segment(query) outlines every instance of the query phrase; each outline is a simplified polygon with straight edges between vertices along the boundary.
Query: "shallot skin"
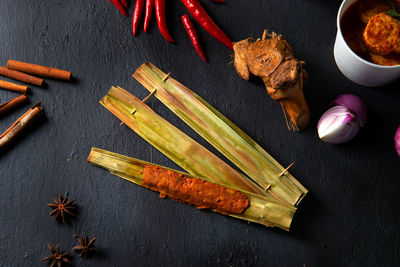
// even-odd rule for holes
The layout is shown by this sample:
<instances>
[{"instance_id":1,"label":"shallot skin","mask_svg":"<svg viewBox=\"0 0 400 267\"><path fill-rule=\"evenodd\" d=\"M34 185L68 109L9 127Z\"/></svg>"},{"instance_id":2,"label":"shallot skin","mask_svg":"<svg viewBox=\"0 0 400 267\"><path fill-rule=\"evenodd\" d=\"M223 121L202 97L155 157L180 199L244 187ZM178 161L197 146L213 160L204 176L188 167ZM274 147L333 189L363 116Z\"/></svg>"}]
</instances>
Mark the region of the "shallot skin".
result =
<instances>
[{"instance_id":1,"label":"shallot skin","mask_svg":"<svg viewBox=\"0 0 400 267\"><path fill-rule=\"evenodd\" d=\"M362 99L357 96L349 94L342 94L335 98L335 99L332 103L334 106L324 113L319 121L317 128L319 137L324 142L335 144L339 144L347 142L356 136L360 128L366 123L367 117L367 108Z\"/></svg>"},{"instance_id":2,"label":"shallot skin","mask_svg":"<svg viewBox=\"0 0 400 267\"><path fill-rule=\"evenodd\" d=\"M396 151L399 157L400 157L400 126L399 126L396 131L394 138L394 143Z\"/></svg>"},{"instance_id":3,"label":"shallot skin","mask_svg":"<svg viewBox=\"0 0 400 267\"><path fill-rule=\"evenodd\" d=\"M360 128L360 124L358 120L354 114L350 110L343 106L336 106L333 107L323 114L318 124L318 134L320 139L325 142L333 144L339 144L347 142L354 138L358 132Z\"/></svg>"}]
</instances>

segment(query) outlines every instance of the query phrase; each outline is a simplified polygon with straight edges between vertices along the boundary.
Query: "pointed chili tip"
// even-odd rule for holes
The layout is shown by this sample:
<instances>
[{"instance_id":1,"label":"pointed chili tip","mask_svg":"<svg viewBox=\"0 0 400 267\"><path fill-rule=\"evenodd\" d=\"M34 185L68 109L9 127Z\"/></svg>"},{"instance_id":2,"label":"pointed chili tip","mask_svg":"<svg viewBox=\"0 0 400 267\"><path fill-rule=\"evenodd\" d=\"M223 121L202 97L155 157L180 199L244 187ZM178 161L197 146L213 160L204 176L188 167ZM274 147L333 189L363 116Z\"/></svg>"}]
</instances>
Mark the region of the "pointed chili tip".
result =
<instances>
[{"instance_id":1,"label":"pointed chili tip","mask_svg":"<svg viewBox=\"0 0 400 267\"><path fill-rule=\"evenodd\" d=\"M174 39L170 36L166 35L168 34L163 34L163 36L167 41L171 43L175 43Z\"/></svg>"},{"instance_id":2,"label":"pointed chili tip","mask_svg":"<svg viewBox=\"0 0 400 267\"><path fill-rule=\"evenodd\" d=\"M128 4L127 0L121 0L121 2L125 8L128 8Z\"/></svg>"},{"instance_id":3,"label":"pointed chili tip","mask_svg":"<svg viewBox=\"0 0 400 267\"><path fill-rule=\"evenodd\" d=\"M205 61L207 64L208 62L207 58L203 55L200 55L200 56L204 62Z\"/></svg>"},{"instance_id":4,"label":"pointed chili tip","mask_svg":"<svg viewBox=\"0 0 400 267\"><path fill-rule=\"evenodd\" d=\"M109 0L124 16L128 17L128 14L125 8L121 2L119 1L121 0Z\"/></svg>"}]
</instances>

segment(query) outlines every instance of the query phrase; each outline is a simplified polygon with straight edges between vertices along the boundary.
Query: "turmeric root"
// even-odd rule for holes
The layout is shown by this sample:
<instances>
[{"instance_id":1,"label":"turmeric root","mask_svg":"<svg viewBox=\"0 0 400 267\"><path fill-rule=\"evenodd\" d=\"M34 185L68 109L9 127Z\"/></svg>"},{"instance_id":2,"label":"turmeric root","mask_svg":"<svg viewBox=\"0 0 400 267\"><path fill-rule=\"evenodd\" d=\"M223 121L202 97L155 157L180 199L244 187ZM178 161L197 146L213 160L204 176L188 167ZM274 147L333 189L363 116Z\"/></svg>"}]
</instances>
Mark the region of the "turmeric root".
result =
<instances>
[{"instance_id":1,"label":"turmeric root","mask_svg":"<svg viewBox=\"0 0 400 267\"><path fill-rule=\"evenodd\" d=\"M249 79L250 73L262 79L270 96L281 104L289 130L302 130L309 124L310 118L310 112L303 94L303 80L307 78L307 74L303 68L304 62L298 60L294 57L292 49L285 39L280 35L273 33L270 36L265 30L262 39L253 42L250 38L240 41L234 44L234 66L239 76L245 80Z\"/></svg>"}]
</instances>

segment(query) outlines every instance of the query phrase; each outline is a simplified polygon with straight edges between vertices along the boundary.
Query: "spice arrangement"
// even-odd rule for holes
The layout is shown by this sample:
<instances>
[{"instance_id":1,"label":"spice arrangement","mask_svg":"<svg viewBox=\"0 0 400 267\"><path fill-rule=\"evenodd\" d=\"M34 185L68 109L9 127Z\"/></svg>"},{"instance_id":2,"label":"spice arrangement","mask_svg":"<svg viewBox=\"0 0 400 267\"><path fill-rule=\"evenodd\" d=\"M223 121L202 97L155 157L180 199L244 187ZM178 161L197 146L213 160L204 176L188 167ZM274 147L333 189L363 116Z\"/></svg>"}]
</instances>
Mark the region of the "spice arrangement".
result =
<instances>
[{"instance_id":1,"label":"spice arrangement","mask_svg":"<svg viewBox=\"0 0 400 267\"><path fill-rule=\"evenodd\" d=\"M227 216L268 227L276 227L287 231L291 229L293 218L308 192L306 187L290 173L290 168L295 164L294 159L288 159L293 163L283 166L265 149L196 92L207 98L207 94L198 89L192 90L173 78L173 74L165 72L150 63L143 63L132 76L148 91L148 96L142 100L120 87L112 87L100 101L101 105L115 116L121 122L184 170L180 171L155 164L152 156L149 162L93 147L88 155L87 162L108 171L113 175L147 189L146 194L159 194L160 198L168 198L177 202L176 206L186 204L201 210L207 210ZM289 42L281 35L266 31L258 39L246 38L235 43L221 30L207 13L198 0L181 0L188 13L180 16L181 22L195 50L204 62L208 61L192 18L196 21L212 36L234 52L233 58L234 68L239 77L233 76L233 81L241 79L248 80L254 76L262 80L270 97L281 105L288 130L301 131L310 125L311 113L303 92L303 86L308 78L301 55L297 58ZM400 49L400 13L395 1L357 1L357 19L364 29L356 35L358 39L347 39L359 55L371 62L382 65L398 65ZM350 94L343 94L336 97L319 120L316 130L321 141L332 144L344 144L356 137L367 121L367 106L360 97ZM167 24L166 0L138 0L134 3L126 0L109 0L123 16L130 17L129 9L132 5L132 35L138 37L143 23L143 32L149 32L153 14L162 37L172 44L176 41ZM35 86L45 86L43 77L65 81L72 81L72 72L13 60L9 60L4 68L0 66L0 75ZM74 235L73 243L67 250L64 243L47 245L50 255L39 260L53 266L73 265L74 253L84 259L100 250L95 246L96 238L85 235ZM26 111L0 135L0 152L44 115L44 106L39 102ZM50 218L60 227L76 216L77 208L74 200L59 194L48 206ZM29 103L29 86L0 80L0 88L15 92L20 95L0 104L0 118ZM146 104L150 98L155 98L167 108L217 151L210 150L196 141ZM400 125L394 134L394 151L400 156ZM225 4L225 0L209 0L218 4ZM384 29L385 35L379 34Z\"/></svg>"},{"instance_id":2,"label":"spice arrangement","mask_svg":"<svg viewBox=\"0 0 400 267\"><path fill-rule=\"evenodd\" d=\"M269 226L275 226L288 230L297 206L308 192L293 176L254 141L235 125L198 95L163 72L150 63L145 63L132 76L151 92L149 96L155 96L165 105L245 173L248 177L236 171L216 156L154 112L145 103L126 91L119 87L112 87L108 94L99 102L117 117L126 125L180 166L187 171L194 177L158 166L154 167L150 164L109 152L93 148L89 156L88 161L109 170L113 173L140 185L159 192L164 196L199 207L198 203L210 203L208 196L200 193L204 191L203 187L208 188L207 192L212 195L212 191L223 192L226 185L238 190L248 196L253 197L240 213L250 210L251 216L242 218ZM224 194L220 195L216 194L212 198L218 202L200 206L200 208L207 208L220 212L217 204L225 204L222 200L227 198ZM234 197L228 203L246 203L241 194L231 193ZM265 207L274 206L273 212L277 219L265 218ZM256 204L264 206L263 211L249 208ZM228 209L222 212L234 216L237 212ZM200 181L204 178L208 183ZM219 184L224 187L219 187L214 184ZM234 204L236 208L242 205Z\"/></svg>"},{"instance_id":3,"label":"spice arrangement","mask_svg":"<svg viewBox=\"0 0 400 267\"><path fill-rule=\"evenodd\" d=\"M61 252L60 249L59 244L57 244L55 249L49 244L47 245L49 252L50 250L51 255L39 260L42 262L46 261L52 266L56 266L58 267L63 266L64 263L71 265L73 264L71 260L72 256L72 251L78 252L81 258L85 258L89 255L100 250L94 245L96 239L95 237L89 240L88 236L73 235L78 242L69 252ZM75 212L77 207L73 204L76 199L68 201L68 197L64 197L59 193L58 200L54 198L52 203L47 204L52 210L49 215L54 217L54 222L66 222L68 217L75 216Z\"/></svg>"},{"instance_id":4,"label":"spice arrangement","mask_svg":"<svg viewBox=\"0 0 400 267\"><path fill-rule=\"evenodd\" d=\"M132 32L133 36L137 35L142 14L145 9L144 26L144 32L149 31L149 24L154 10L158 27L161 34L168 42L173 43L175 42L168 29L166 17L166 6L168 1L164 0L136 0L132 20ZM180 0L187 10L193 17L210 35L230 49L233 50L233 43L229 37L221 30L204 9L199 0ZM208 62L201 47L200 41L197 32L188 15L184 14L181 18L184 27L187 32L193 46L201 58L206 62ZM127 1L111 0L110 1L124 16L128 16L127 9L128 6ZM225 0L216 0L215 3L224 4Z\"/></svg>"},{"instance_id":5,"label":"spice arrangement","mask_svg":"<svg viewBox=\"0 0 400 267\"><path fill-rule=\"evenodd\" d=\"M6 67L0 66L0 75L37 86L43 86L45 80L26 74L26 73L55 79L59 79L67 81L71 81L72 72L49 67L12 60L8 60ZM44 113L44 109L40 102L35 105L20 117L4 132L0 136L0 151L5 148L23 132L39 119ZM22 94L4 103L0 104L0 117L25 104L28 100L27 94L28 90L28 86L13 83L6 81L0 80L0 88L21 93Z\"/></svg>"}]
</instances>

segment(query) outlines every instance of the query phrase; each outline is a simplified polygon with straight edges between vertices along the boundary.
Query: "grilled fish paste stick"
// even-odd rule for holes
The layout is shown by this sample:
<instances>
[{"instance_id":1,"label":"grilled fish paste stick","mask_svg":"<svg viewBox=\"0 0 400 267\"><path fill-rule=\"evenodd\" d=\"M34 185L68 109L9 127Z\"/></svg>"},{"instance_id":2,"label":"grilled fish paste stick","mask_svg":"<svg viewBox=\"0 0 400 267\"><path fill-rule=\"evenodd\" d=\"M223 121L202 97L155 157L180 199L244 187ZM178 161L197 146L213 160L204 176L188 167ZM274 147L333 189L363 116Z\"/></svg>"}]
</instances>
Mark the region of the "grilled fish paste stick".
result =
<instances>
[{"instance_id":1,"label":"grilled fish paste stick","mask_svg":"<svg viewBox=\"0 0 400 267\"><path fill-rule=\"evenodd\" d=\"M144 174L143 185L154 191L160 192L160 197L164 198L167 196L174 200L195 206L199 209L211 209L222 214L241 214L249 205L249 199L239 191L206 181L200 179L188 177L182 174L156 166L146 165L143 172Z\"/></svg>"}]
</instances>

